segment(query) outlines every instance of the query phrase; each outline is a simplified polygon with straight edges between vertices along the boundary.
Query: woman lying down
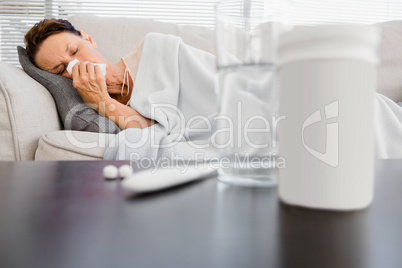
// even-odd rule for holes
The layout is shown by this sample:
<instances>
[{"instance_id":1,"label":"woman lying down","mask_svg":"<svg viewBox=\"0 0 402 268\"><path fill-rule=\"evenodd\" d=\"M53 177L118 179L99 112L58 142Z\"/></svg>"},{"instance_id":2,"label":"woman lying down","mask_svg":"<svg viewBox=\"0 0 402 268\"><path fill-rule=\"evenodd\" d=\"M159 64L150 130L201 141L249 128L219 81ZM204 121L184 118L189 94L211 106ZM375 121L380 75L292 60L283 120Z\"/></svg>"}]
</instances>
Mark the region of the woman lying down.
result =
<instances>
[{"instance_id":1,"label":"woman lying down","mask_svg":"<svg viewBox=\"0 0 402 268\"><path fill-rule=\"evenodd\" d=\"M203 118L199 120L192 120L191 129L206 129L217 110L216 98L214 89L215 59L214 55L184 44L180 38L170 35L151 33L125 57L115 64L110 63L98 52L96 43L87 33L77 30L66 20L49 19L41 21L28 31L25 37L26 51L31 61L38 67L46 71L72 79L75 87L86 104L123 129L109 145L105 154L105 159L131 159L135 157L150 157L155 158L165 155L169 157L173 151L176 155L192 155L196 152L214 154L213 149L207 152L202 148L196 148L186 141L206 144L211 134L204 131L192 131L183 133L183 122L187 123L193 118ZM106 75L102 74L102 67L95 64L106 64ZM162 144L172 144L174 141L175 146L158 146ZM77 62L72 68L71 62Z\"/></svg>"},{"instance_id":2,"label":"woman lying down","mask_svg":"<svg viewBox=\"0 0 402 268\"><path fill-rule=\"evenodd\" d=\"M207 142L214 130L213 118L217 109L214 87L215 59L213 55L184 44L179 37L154 33L148 34L144 39L131 53L115 64L108 62L97 50L95 41L85 32L76 30L67 20L50 19L41 21L28 31L25 37L26 50L31 61L38 67L46 71L72 79L75 87L85 103L103 116L108 118L125 131L120 132L106 151L104 159L128 159L133 160L133 156L158 158L162 156L171 157L172 154L191 157L198 153L214 156L216 152L208 149ZM402 107L381 94L375 94L376 113L375 117L376 131L376 148L377 158L402 157ZM183 132L183 123L195 117L203 117L209 120L194 120L191 129L203 129L198 132ZM176 141L175 146L167 148L162 144L171 144ZM205 131L208 123L212 128Z\"/></svg>"},{"instance_id":3,"label":"woman lying down","mask_svg":"<svg viewBox=\"0 0 402 268\"><path fill-rule=\"evenodd\" d=\"M46 71L66 77L73 80L73 85L78 91L84 102L103 116L109 118L113 121L122 129L131 128L143 128L148 127L155 123L151 120L142 116L136 111L127 105L130 100L143 44L138 47L124 60L122 60L115 64L110 63L96 50L97 46L94 40L85 32L76 30L68 21L51 19L52 20L44 20L34 26L25 36L26 50L31 61L38 67ZM94 65L94 63L106 63L107 74L104 76L99 65ZM70 65L70 72L68 72L68 64L74 60L77 62L74 66ZM133 120L115 120L119 118L133 118ZM108 109L105 107L113 107L113 109Z\"/></svg>"}]
</instances>

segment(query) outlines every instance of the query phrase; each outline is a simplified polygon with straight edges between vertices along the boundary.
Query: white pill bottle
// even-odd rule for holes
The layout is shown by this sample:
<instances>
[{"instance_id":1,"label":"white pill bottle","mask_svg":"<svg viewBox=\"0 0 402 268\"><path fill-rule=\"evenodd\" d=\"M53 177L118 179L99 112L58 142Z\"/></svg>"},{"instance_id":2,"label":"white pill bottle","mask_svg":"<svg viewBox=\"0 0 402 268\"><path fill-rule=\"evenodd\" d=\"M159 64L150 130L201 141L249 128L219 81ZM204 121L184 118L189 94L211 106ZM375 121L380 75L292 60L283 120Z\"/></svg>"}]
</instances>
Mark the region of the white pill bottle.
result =
<instances>
[{"instance_id":1,"label":"white pill bottle","mask_svg":"<svg viewBox=\"0 0 402 268\"><path fill-rule=\"evenodd\" d=\"M323 25L319 26L296 26L293 31L282 36L279 42L279 66L278 70L280 93L280 115L286 117L278 124L279 155L286 163L279 171L278 191L281 201L287 204L310 208L332 210L352 210L365 208L372 202L374 177L374 94L376 90L376 78L378 59L377 51L380 41L381 33L376 27L365 25Z\"/></svg>"}]
</instances>

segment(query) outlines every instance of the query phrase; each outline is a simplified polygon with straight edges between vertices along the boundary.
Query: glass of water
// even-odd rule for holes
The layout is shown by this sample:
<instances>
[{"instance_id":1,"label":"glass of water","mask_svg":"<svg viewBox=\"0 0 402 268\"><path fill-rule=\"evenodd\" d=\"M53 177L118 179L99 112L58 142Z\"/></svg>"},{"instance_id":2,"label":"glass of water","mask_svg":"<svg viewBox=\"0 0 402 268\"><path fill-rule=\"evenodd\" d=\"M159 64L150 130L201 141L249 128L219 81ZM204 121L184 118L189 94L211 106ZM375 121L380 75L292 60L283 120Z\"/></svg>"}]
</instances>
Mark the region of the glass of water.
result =
<instances>
[{"instance_id":1,"label":"glass of water","mask_svg":"<svg viewBox=\"0 0 402 268\"><path fill-rule=\"evenodd\" d=\"M277 169L286 166L285 160L278 156L278 145L277 128L283 118L278 115L279 106L276 76L276 60L278 36L291 28L291 3L284 0L225 0L218 3L215 8L216 28L216 46L218 74L216 84L219 100L219 112L216 121L217 130L212 138L213 145L217 150L220 158L219 173L218 179L227 183L246 186L269 187L277 185Z\"/></svg>"}]
</instances>

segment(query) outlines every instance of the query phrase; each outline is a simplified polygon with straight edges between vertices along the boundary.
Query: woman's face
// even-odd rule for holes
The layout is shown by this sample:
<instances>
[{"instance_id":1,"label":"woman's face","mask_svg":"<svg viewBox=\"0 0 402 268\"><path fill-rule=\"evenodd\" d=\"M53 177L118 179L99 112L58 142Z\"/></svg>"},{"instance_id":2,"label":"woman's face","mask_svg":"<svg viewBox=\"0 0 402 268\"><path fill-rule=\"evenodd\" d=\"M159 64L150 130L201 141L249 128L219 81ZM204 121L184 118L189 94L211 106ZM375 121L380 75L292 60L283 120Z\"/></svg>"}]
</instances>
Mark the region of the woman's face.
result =
<instances>
[{"instance_id":1,"label":"woman's face","mask_svg":"<svg viewBox=\"0 0 402 268\"><path fill-rule=\"evenodd\" d=\"M35 58L35 61L38 67L49 72L71 78L66 69L70 61L77 59L80 61L87 61L95 63L105 63L106 61L102 55L96 50L96 44L89 35L81 31L82 37L68 32L64 32L52 35L45 39L40 46Z\"/></svg>"}]
</instances>

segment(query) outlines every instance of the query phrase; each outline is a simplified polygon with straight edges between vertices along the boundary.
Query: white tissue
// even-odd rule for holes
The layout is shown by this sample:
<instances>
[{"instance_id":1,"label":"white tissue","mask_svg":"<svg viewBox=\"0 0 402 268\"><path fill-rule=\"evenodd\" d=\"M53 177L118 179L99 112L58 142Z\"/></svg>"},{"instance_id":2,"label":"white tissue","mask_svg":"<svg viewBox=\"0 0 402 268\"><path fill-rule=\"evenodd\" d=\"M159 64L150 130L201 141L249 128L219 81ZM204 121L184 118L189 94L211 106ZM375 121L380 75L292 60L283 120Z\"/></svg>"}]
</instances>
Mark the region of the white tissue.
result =
<instances>
[{"instance_id":1,"label":"white tissue","mask_svg":"<svg viewBox=\"0 0 402 268\"><path fill-rule=\"evenodd\" d=\"M69 62L69 63L66 69L69 74L72 75L72 69L75 65L75 64L79 62L77 59L72 60L74 61Z\"/></svg>"},{"instance_id":2,"label":"white tissue","mask_svg":"<svg viewBox=\"0 0 402 268\"><path fill-rule=\"evenodd\" d=\"M75 65L76 64L80 61L76 59L75 59L69 63L66 69L69 74L72 75L72 70ZM101 71L104 76L106 75L106 64L102 64L94 63L94 65L96 65L100 66Z\"/></svg>"}]
</instances>

